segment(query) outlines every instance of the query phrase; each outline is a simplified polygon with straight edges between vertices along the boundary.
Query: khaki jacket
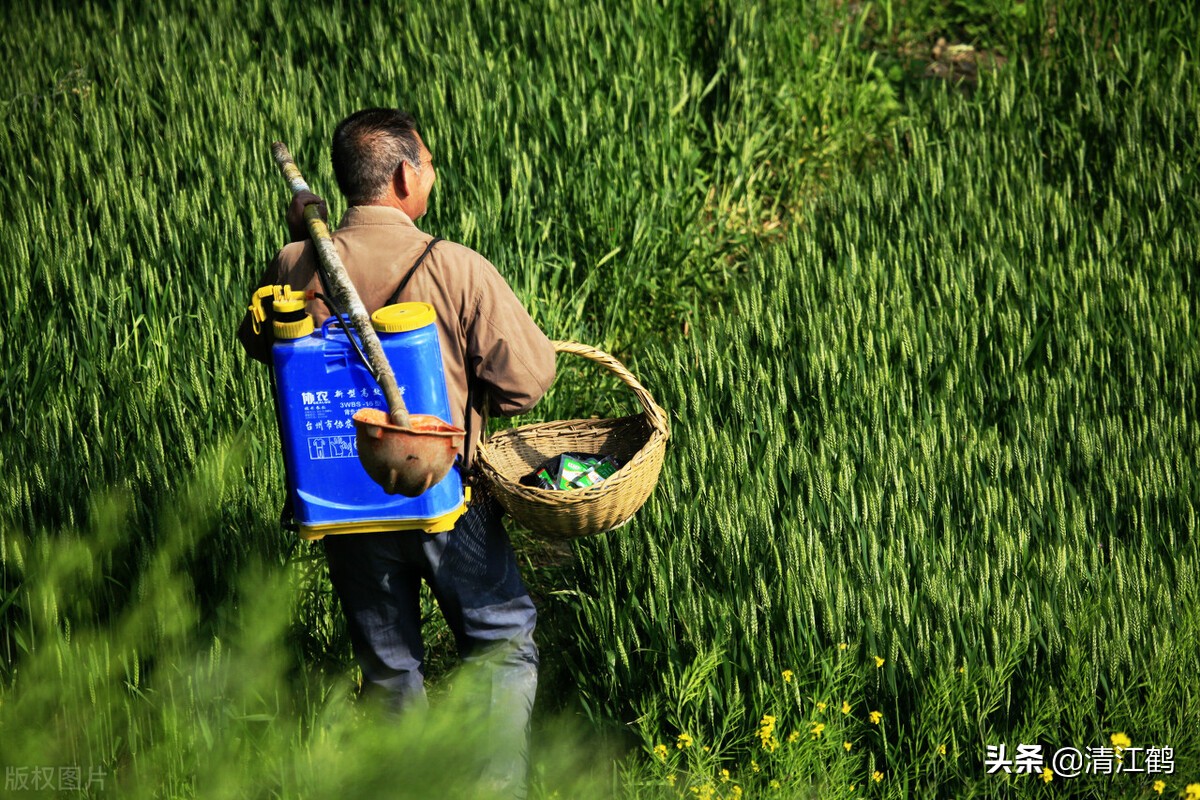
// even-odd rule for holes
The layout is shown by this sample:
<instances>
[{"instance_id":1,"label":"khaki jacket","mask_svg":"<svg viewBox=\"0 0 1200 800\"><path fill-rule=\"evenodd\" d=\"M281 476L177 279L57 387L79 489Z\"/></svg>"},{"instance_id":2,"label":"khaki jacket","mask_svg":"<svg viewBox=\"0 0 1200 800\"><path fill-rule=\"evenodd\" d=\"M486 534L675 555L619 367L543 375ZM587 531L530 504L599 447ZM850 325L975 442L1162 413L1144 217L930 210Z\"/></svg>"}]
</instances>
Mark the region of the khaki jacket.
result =
<instances>
[{"instance_id":1,"label":"khaki jacket","mask_svg":"<svg viewBox=\"0 0 1200 800\"><path fill-rule=\"evenodd\" d=\"M470 467L476 442L482 431L485 402L491 415L511 416L530 410L548 389L555 375L555 353L553 347L494 266L472 249L445 240L437 243L407 285L399 301L425 301L434 307L454 425L466 427L468 413L473 441L465 443L464 461ZM433 237L420 231L403 211L384 206L354 206L348 209L332 238L348 274L369 314L388 303L400 282ZM316 250L310 241L287 244L271 262L258 285L288 284L294 289L323 291L316 270ZM250 356L269 365L272 339L268 325L256 336L248 313L237 334ZM320 299L308 302L308 310L318 328L330 314ZM468 380L471 384L471 410L467 410Z\"/></svg>"}]
</instances>

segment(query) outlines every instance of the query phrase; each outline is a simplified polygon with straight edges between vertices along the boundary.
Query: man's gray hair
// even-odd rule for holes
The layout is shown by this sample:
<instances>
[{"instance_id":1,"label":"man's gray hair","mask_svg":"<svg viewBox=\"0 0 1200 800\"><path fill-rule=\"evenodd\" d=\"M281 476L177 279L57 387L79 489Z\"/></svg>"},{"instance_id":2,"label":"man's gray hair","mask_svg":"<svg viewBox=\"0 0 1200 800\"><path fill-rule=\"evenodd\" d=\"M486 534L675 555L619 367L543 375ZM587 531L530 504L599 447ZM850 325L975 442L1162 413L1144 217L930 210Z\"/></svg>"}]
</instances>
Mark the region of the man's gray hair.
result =
<instances>
[{"instance_id":1,"label":"man's gray hair","mask_svg":"<svg viewBox=\"0 0 1200 800\"><path fill-rule=\"evenodd\" d=\"M415 120L408 113L395 109L372 108L356 112L340 122L334 132L331 153L332 165L339 188L351 205L366 204L383 196L396 170L406 161L419 172L421 168L421 152Z\"/></svg>"}]
</instances>

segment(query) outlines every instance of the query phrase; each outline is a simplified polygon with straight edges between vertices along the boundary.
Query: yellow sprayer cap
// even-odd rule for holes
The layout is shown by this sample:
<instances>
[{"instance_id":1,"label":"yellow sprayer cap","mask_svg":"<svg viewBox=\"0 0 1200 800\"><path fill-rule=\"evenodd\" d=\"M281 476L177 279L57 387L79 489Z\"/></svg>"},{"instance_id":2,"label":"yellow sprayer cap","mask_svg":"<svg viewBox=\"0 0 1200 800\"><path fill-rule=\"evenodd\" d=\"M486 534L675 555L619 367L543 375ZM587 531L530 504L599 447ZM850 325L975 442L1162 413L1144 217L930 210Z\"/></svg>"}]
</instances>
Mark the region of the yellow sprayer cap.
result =
<instances>
[{"instance_id":1,"label":"yellow sprayer cap","mask_svg":"<svg viewBox=\"0 0 1200 800\"><path fill-rule=\"evenodd\" d=\"M371 318L373 326L377 332L393 333L413 331L436 322L436 312L430 304L421 302L406 302L383 307L376 311Z\"/></svg>"},{"instance_id":2,"label":"yellow sprayer cap","mask_svg":"<svg viewBox=\"0 0 1200 800\"><path fill-rule=\"evenodd\" d=\"M273 333L275 338L281 340L289 340L301 338L311 334L315 331L313 319L310 315L305 314L302 319L290 322L284 322L277 319L273 322Z\"/></svg>"},{"instance_id":3,"label":"yellow sprayer cap","mask_svg":"<svg viewBox=\"0 0 1200 800\"><path fill-rule=\"evenodd\" d=\"M304 291L293 291L289 285L271 287L275 290L273 305L274 314L273 331L276 339L287 340L302 338L314 332L313 318L305 312L306 303Z\"/></svg>"}]
</instances>

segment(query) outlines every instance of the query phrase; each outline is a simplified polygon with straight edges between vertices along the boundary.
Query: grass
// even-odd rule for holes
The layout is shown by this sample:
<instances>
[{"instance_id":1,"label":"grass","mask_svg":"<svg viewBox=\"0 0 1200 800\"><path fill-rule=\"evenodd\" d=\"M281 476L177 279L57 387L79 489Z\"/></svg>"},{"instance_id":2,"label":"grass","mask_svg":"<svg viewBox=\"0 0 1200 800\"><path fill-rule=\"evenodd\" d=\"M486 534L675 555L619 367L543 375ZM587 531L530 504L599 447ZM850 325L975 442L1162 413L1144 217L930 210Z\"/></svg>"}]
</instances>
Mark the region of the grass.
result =
<instances>
[{"instance_id":1,"label":"grass","mask_svg":"<svg viewBox=\"0 0 1200 800\"><path fill-rule=\"evenodd\" d=\"M671 743L679 733L741 731L741 738L688 767L693 785L718 787L716 768L744 767L756 744L751 726L763 713L778 716L780 671L799 674L843 642L854 652L856 682L841 693L857 707L881 710L885 732L864 748L789 759L791 791L841 797L854 784L882 795L1105 794L1109 779L1091 776L1036 789L982 774L988 744L1101 747L1119 732L1149 746L1173 746L1179 777L1163 776L1177 791L1197 773L1195 683L1190 666L1198 644L1196 496L1196 243L1183 233L1195 227L1197 207L1184 187L1193 185L1194 64L1185 56L1135 47L1136 58L1097 50L1084 37L1065 41L1054 65L1027 64L987 79L970 99L948 86L928 88L925 121L895 143L906 156L838 187L781 246L754 260L752 276L729 309L680 346L659 349L646 378L673 414L674 447L657 495L629 534L580 545L581 630L590 632L579 667L592 702L634 721L698 665L707 664L691 720L654 715L648 740ZM790 726L804 735L817 702L838 703L818 674L800 679ZM1114 791L1131 796L1151 793L1151 777L1131 778Z\"/></svg>"}]
</instances>

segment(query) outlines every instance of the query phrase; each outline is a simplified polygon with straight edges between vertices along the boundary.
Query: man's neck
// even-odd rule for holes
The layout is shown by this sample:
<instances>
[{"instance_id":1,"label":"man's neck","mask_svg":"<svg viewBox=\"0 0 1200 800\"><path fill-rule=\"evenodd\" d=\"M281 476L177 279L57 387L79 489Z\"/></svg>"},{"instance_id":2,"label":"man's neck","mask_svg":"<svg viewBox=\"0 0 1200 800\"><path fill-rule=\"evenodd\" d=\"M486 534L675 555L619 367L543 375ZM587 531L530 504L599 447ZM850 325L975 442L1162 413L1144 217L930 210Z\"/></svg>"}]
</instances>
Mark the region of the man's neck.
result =
<instances>
[{"instance_id":1,"label":"man's neck","mask_svg":"<svg viewBox=\"0 0 1200 800\"><path fill-rule=\"evenodd\" d=\"M376 206L393 208L402 212L411 220L415 221L416 217L413 215L410 205L406 198L400 198L393 192L388 192L385 196L369 202L361 204L367 206Z\"/></svg>"}]
</instances>

